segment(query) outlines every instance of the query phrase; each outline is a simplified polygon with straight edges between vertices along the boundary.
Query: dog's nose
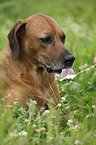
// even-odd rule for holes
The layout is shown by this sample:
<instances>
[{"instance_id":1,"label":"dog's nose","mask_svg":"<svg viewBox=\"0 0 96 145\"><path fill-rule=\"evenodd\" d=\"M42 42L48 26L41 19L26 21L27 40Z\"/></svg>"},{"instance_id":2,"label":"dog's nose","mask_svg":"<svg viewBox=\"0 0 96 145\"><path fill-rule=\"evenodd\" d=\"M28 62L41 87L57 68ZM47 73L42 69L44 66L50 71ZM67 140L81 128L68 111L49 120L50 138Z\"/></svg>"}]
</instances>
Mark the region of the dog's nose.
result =
<instances>
[{"instance_id":1,"label":"dog's nose","mask_svg":"<svg viewBox=\"0 0 96 145\"><path fill-rule=\"evenodd\" d=\"M65 67L71 67L72 66L75 59L75 58L72 54L68 54L64 56L64 63Z\"/></svg>"}]
</instances>

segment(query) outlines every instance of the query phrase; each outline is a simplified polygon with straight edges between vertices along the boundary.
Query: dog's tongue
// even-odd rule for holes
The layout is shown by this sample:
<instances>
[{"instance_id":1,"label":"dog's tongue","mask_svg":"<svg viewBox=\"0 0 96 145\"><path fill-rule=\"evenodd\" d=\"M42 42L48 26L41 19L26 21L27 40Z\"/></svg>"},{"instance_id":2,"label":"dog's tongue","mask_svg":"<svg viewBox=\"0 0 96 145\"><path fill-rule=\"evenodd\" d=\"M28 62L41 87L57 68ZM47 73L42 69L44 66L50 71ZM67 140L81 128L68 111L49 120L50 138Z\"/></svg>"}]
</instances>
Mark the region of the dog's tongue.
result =
<instances>
[{"instance_id":1,"label":"dog's tongue","mask_svg":"<svg viewBox=\"0 0 96 145\"><path fill-rule=\"evenodd\" d=\"M96 55L94 58L94 65L96 65Z\"/></svg>"},{"instance_id":2,"label":"dog's tongue","mask_svg":"<svg viewBox=\"0 0 96 145\"><path fill-rule=\"evenodd\" d=\"M66 69L62 69L61 76L62 80L65 76L70 75L74 75L75 73L73 69L72 68L68 68Z\"/></svg>"}]
</instances>

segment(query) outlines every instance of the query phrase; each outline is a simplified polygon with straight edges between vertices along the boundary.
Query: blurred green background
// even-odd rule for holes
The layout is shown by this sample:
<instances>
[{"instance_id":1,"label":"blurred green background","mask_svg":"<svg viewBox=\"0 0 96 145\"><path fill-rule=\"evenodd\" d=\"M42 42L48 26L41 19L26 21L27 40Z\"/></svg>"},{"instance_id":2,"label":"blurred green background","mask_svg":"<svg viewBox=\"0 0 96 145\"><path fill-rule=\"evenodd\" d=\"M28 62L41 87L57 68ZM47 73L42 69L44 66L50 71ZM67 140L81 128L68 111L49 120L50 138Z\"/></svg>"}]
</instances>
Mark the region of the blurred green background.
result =
<instances>
[{"instance_id":1,"label":"blurred green background","mask_svg":"<svg viewBox=\"0 0 96 145\"><path fill-rule=\"evenodd\" d=\"M60 25L67 36L65 45L68 47L75 56L76 57L76 61L75 62L76 66L86 63L92 64L93 62L93 58L95 54L96 50L96 4L96 0L66 0L47 0L49 1L43 0L0 0L0 50L4 48L8 42L7 37L8 34L10 30L16 22L16 21L20 19L24 19L31 15L35 13L40 13L51 16L52 17L57 20Z\"/></svg>"}]
</instances>

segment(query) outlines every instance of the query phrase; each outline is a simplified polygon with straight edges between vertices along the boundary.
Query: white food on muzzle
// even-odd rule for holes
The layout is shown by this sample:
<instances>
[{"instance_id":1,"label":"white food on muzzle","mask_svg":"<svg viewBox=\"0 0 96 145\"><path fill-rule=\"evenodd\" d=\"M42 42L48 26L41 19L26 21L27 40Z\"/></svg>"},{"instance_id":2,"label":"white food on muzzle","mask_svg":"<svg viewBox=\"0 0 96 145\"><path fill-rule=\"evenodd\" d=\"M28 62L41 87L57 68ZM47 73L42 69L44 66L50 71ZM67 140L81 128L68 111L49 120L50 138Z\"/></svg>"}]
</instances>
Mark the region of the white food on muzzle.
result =
<instances>
[{"instance_id":1,"label":"white food on muzzle","mask_svg":"<svg viewBox=\"0 0 96 145\"><path fill-rule=\"evenodd\" d=\"M73 75L66 75L63 79L62 77L61 81L64 80L69 79L73 79L77 76L75 74Z\"/></svg>"},{"instance_id":2,"label":"white food on muzzle","mask_svg":"<svg viewBox=\"0 0 96 145\"><path fill-rule=\"evenodd\" d=\"M76 77L74 70L71 68L66 68L68 69L63 69L61 73L61 81L67 79L74 79L74 77Z\"/></svg>"}]
</instances>

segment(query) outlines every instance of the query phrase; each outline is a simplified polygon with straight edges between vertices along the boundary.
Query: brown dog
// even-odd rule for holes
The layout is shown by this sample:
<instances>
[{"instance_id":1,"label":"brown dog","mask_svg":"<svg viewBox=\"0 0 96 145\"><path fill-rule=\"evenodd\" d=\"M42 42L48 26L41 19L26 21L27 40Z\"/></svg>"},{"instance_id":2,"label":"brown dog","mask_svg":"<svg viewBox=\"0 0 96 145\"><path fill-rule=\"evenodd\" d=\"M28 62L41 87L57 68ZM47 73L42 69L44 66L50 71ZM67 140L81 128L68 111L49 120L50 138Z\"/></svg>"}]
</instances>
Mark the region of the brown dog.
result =
<instances>
[{"instance_id":1,"label":"brown dog","mask_svg":"<svg viewBox=\"0 0 96 145\"><path fill-rule=\"evenodd\" d=\"M9 104L13 104L15 98L18 98L19 105L20 104L25 106L27 100L29 99L33 99L37 101L37 105L39 109L40 107L44 106L47 107L47 103L50 103L55 106L59 103L60 99L59 91L58 90L54 75L53 73L60 73L64 68L71 67L75 58L74 57L67 48L63 45L65 41L65 35L61 29L58 23L52 18L51 17L40 14L34 14L26 19L18 21L15 25L11 30L8 36L9 42L5 49L3 49L0 53L0 81L4 87L4 96L8 96L9 93L11 97L6 97L6 103Z\"/></svg>"}]
</instances>

